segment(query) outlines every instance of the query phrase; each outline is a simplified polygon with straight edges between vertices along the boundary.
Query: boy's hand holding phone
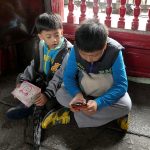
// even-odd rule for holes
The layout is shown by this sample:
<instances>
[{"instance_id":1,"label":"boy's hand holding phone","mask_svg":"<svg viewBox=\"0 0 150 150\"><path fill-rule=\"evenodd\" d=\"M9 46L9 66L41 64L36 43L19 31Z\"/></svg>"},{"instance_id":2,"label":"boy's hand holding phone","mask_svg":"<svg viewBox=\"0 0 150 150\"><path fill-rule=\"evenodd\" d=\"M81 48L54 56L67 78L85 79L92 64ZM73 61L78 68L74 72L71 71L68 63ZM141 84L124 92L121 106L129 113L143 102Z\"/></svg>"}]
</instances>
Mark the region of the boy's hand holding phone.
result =
<instances>
[{"instance_id":1,"label":"boy's hand holding phone","mask_svg":"<svg viewBox=\"0 0 150 150\"><path fill-rule=\"evenodd\" d=\"M72 108L76 110L86 109L87 107L87 103L85 102L75 102L71 104Z\"/></svg>"},{"instance_id":2,"label":"boy's hand holding phone","mask_svg":"<svg viewBox=\"0 0 150 150\"><path fill-rule=\"evenodd\" d=\"M95 100L89 100L87 103L87 109L84 109L83 112L87 115L92 115L96 113L97 109L97 104Z\"/></svg>"},{"instance_id":3,"label":"boy's hand holding phone","mask_svg":"<svg viewBox=\"0 0 150 150\"><path fill-rule=\"evenodd\" d=\"M70 108L71 111L76 112L77 112L81 110L85 110L87 108L87 104L86 101L83 96L82 93L78 93L72 100L69 104Z\"/></svg>"},{"instance_id":4,"label":"boy's hand holding phone","mask_svg":"<svg viewBox=\"0 0 150 150\"><path fill-rule=\"evenodd\" d=\"M87 115L92 115L96 113L97 109L97 104L95 100L89 100L87 103L86 100L82 97L77 97L73 98L74 99L70 102L69 106L70 104L70 110L74 112L77 112L82 111Z\"/></svg>"}]
</instances>

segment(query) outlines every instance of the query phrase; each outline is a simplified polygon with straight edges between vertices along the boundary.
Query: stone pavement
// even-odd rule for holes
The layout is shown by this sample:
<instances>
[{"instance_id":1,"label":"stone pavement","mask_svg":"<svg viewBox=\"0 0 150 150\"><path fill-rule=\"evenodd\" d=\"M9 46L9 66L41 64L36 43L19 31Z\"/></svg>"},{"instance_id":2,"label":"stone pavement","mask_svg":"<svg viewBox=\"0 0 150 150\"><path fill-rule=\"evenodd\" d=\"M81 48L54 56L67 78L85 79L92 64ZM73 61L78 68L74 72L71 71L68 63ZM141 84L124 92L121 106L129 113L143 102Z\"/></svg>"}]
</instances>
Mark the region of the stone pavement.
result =
<instances>
[{"instance_id":1,"label":"stone pavement","mask_svg":"<svg viewBox=\"0 0 150 150\"><path fill-rule=\"evenodd\" d=\"M136 83L129 81L129 93L132 99L133 105L130 117L130 123L128 132L125 134L115 127L113 123L100 127L94 128L84 128L78 129L74 124L66 125L62 125L47 129L46 134L42 143L40 150L150 150L150 90L150 85ZM0 150L32 150L32 135L29 126L31 126L31 122L27 120L11 121L6 118L5 115L6 110L12 106L16 105L16 99L15 101L10 93L15 87L15 82L16 74L11 74L6 76L0 76L0 136Z\"/></svg>"}]
</instances>

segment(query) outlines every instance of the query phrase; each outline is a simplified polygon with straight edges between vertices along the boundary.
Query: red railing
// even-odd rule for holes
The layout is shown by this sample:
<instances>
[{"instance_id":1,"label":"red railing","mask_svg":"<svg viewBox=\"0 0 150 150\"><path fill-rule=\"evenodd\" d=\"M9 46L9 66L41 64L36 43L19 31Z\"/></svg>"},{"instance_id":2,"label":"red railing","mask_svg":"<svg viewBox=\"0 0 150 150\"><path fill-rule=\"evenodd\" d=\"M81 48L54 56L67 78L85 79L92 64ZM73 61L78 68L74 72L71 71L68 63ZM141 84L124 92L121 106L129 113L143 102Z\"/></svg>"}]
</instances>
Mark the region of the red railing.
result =
<instances>
[{"instance_id":1,"label":"red railing","mask_svg":"<svg viewBox=\"0 0 150 150\"><path fill-rule=\"evenodd\" d=\"M131 76L142 77L146 77L150 78L150 8L147 8L147 12L145 14L144 18L141 18L140 14L142 10L141 7L141 0L134 0L133 11L133 15L127 15L127 10L126 3L127 5L127 0L117 0L119 3L114 4L118 6L119 13L117 15L113 13L113 9L114 3L112 3L112 0L104 0L106 1L105 8L105 13L100 12L100 7L101 9L102 5L99 1L100 0L92 0L94 1L90 3L93 5L89 8L87 5L89 1L84 0L78 1L78 8L77 6L77 2L73 0L68 0L68 4L67 7L63 7L65 6L60 4L58 12L55 8L55 12L62 14L64 13L64 16L61 16L65 19L63 24L64 28L64 34L69 40L74 41L74 35L76 28L80 22L87 18L91 18L91 17L99 19L101 23L104 23L109 29L109 36L117 40L118 41L125 47L124 56L125 61L128 75ZM53 3L60 2L60 0L52 0ZM61 7L61 9L64 12L59 12ZM51 6L55 7L55 5Z\"/></svg>"},{"instance_id":2,"label":"red railing","mask_svg":"<svg viewBox=\"0 0 150 150\"><path fill-rule=\"evenodd\" d=\"M115 28L119 28L126 29L126 27L125 25L126 23L128 27L127 29L136 30L150 31L150 11L148 8L146 13L143 19L141 17L139 22L139 18L141 11L141 0L134 0L134 3L133 8L134 6L133 12L133 16L130 16L126 15L127 7L126 9L127 0L121 0L117 1L120 3L116 3L114 4L119 6L118 11L119 9L118 15L116 15L115 14L114 19L112 19L112 15L114 15L112 12L112 3L113 5L112 0L105 0L106 2L105 13L100 13L99 10L101 9L99 9L102 4L98 1L100 0L93 0L93 12L91 11L87 11L87 2L88 1L84 0L77 1L81 3L80 4L78 7L78 9L76 12L75 9L76 5L73 3L77 2L74 0L68 0L68 8L64 9L64 1L62 0L61 1L57 0L52 0L52 11L55 12L59 12L64 19L64 22L69 23L76 24L74 23L78 24L85 19L90 17L99 18L101 22L106 24L107 26L111 28L112 27L114 28L112 25L113 22L117 22L117 26ZM142 28L143 29L139 29L139 23L141 24ZM104 18L105 17L103 16L106 16L104 20L100 18ZM130 23L127 21L130 20ZM92 12L93 14L93 15L91 14ZM147 19L147 20L145 19L146 17Z\"/></svg>"}]
</instances>

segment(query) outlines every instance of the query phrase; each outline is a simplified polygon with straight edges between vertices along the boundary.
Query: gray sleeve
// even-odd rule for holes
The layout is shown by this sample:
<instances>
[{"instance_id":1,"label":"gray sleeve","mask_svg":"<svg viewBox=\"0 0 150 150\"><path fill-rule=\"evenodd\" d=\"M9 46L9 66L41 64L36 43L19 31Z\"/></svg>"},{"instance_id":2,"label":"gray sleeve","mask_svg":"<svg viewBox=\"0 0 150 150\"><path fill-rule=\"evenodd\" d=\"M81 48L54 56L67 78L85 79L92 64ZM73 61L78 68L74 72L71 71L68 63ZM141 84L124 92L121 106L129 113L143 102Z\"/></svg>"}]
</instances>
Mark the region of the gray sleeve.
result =
<instances>
[{"instance_id":1,"label":"gray sleeve","mask_svg":"<svg viewBox=\"0 0 150 150\"><path fill-rule=\"evenodd\" d=\"M35 76L34 64L34 60L32 60L30 65L26 67L26 68L23 73L20 73L17 78L16 83L20 83L24 81L25 81L25 80L30 82L34 80Z\"/></svg>"},{"instance_id":2,"label":"gray sleeve","mask_svg":"<svg viewBox=\"0 0 150 150\"><path fill-rule=\"evenodd\" d=\"M48 98L55 97L57 91L60 87L63 81L63 74L65 67L66 66L69 54L70 53L67 53L63 61L61 66L56 72L53 77L49 82L47 87L46 88L45 93L44 91L45 94Z\"/></svg>"}]
</instances>

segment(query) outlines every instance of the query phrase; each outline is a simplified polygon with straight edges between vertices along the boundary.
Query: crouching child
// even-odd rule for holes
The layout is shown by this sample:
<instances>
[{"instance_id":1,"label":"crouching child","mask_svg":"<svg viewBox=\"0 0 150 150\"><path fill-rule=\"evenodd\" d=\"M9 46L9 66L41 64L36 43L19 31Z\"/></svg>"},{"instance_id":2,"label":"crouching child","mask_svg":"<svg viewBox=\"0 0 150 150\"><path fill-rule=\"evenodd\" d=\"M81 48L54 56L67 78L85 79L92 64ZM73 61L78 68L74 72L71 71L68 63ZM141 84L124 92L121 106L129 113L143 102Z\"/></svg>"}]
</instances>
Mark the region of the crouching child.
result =
<instances>
[{"instance_id":1,"label":"crouching child","mask_svg":"<svg viewBox=\"0 0 150 150\"><path fill-rule=\"evenodd\" d=\"M128 83L127 78L122 52L125 49L122 45L113 39L108 37L108 31L106 27L97 20L89 19L84 22L77 30L75 34L75 44L70 53L66 67L64 71L64 78L63 76L64 85L58 90L56 94L56 98L60 104L64 106L69 108L74 114L75 119L77 123L78 127L94 127L101 126L107 123L120 118L127 121L127 117L131 109L132 103L127 91L128 87ZM121 127L126 130L129 123L126 121L126 125ZM76 104L79 107L75 107Z\"/></svg>"}]
</instances>

